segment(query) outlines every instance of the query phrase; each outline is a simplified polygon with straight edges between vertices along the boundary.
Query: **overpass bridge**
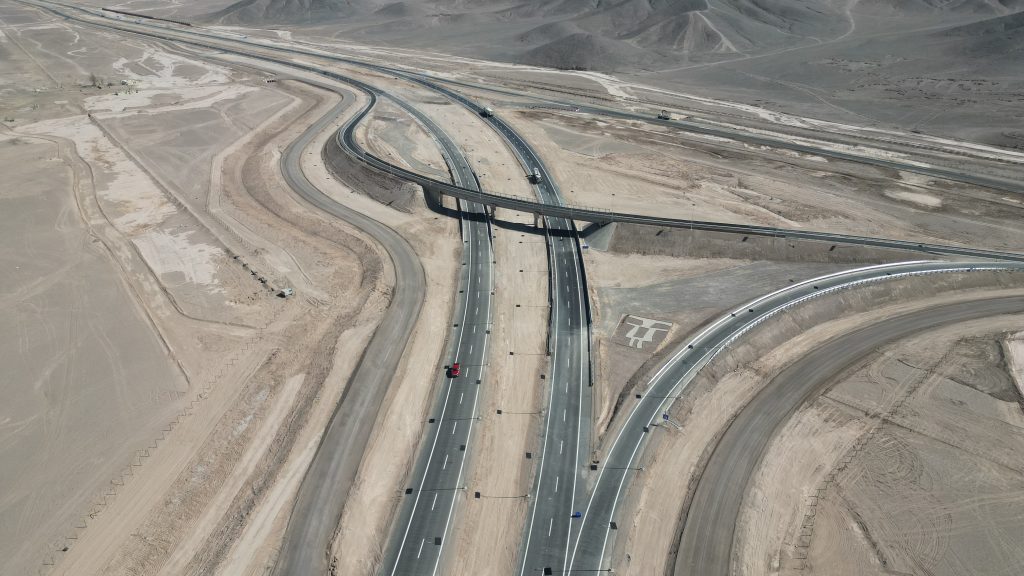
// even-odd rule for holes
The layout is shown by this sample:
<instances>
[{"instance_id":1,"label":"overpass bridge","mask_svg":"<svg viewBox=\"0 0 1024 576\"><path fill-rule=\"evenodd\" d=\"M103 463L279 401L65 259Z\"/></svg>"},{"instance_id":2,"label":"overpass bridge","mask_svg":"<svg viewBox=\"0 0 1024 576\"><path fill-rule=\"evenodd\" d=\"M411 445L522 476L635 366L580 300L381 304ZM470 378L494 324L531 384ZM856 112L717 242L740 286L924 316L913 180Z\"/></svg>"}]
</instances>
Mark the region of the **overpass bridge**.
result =
<instances>
[{"instance_id":1,"label":"overpass bridge","mask_svg":"<svg viewBox=\"0 0 1024 576\"><path fill-rule=\"evenodd\" d=\"M610 211L598 208L572 204L555 204L539 202L536 198L499 194L466 188L432 178L390 163L363 149L356 140L354 134L355 128L372 109L379 93L372 87L333 73L325 73L337 79L354 84L370 95L370 102L361 112L350 119L335 135L334 144L340 152L346 153L375 169L420 185L427 194L437 197L448 196L484 205L492 216L495 208L512 210L546 216L598 224L623 223L786 239L793 239L876 248L902 250L937 256L964 257L1024 262L1024 254L909 241L750 225L662 217Z\"/></svg>"}]
</instances>

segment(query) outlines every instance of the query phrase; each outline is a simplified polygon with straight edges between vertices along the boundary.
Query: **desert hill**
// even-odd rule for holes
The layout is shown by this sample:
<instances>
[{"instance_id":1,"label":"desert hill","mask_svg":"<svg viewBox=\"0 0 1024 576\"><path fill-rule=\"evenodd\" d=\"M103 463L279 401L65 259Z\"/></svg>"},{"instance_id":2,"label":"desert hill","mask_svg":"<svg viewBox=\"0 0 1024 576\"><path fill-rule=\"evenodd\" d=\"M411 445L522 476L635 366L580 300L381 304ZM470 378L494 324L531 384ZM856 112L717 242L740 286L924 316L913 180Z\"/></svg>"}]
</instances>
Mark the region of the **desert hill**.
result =
<instances>
[{"instance_id":1,"label":"desert hill","mask_svg":"<svg viewBox=\"0 0 1024 576\"><path fill-rule=\"evenodd\" d=\"M860 19L866 24L895 26L924 23L964 25L974 21L1008 16L1024 8L1024 0L862 0L858 4L840 0L525 0L516 3L499 0L429 0L424 2L376 0L242 0L200 18L211 23L256 26L281 25L326 27L336 36L374 43L431 48L556 68L613 71L632 69L654 70L682 62L708 62L828 41L854 32ZM964 33L987 34L987 29L968 30Z\"/></svg>"},{"instance_id":2,"label":"desert hill","mask_svg":"<svg viewBox=\"0 0 1024 576\"><path fill-rule=\"evenodd\" d=\"M923 131L1016 148L1024 145L1024 0L400 0L242 0L198 19L210 23L302 30L311 37L331 37L374 45L401 47L552 68L609 72L623 79L704 96L754 104L769 109L854 123Z\"/></svg>"}]
</instances>

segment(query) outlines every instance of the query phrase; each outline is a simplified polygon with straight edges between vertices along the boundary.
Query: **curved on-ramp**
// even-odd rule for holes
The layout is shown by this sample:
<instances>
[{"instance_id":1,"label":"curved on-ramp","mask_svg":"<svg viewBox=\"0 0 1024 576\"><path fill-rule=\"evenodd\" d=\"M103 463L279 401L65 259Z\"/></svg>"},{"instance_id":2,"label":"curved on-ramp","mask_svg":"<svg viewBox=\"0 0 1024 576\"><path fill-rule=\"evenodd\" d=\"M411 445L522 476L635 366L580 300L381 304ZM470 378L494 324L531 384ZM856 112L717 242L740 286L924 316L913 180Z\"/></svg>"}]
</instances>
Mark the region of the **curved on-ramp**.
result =
<instances>
[{"instance_id":1,"label":"curved on-ramp","mask_svg":"<svg viewBox=\"0 0 1024 576\"><path fill-rule=\"evenodd\" d=\"M680 346L652 377L648 386L636 401L608 448L582 519L580 531L567 569L573 571L595 571L608 569L608 554L613 545L616 532L611 528L624 492L636 472L636 465L648 436L674 402L706 364L749 330L785 310L821 295L861 285L908 276L951 273L971 273L977 270L1005 270L1024 271L1024 265L1013 263L958 263L919 261L865 267L832 274L798 283L736 307Z\"/></svg>"},{"instance_id":2,"label":"curved on-ramp","mask_svg":"<svg viewBox=\"0 0 1024 576\"><path fill-rule=\"evenodd\" d=\"M360 150L359 159L373 166L430 188L468 201L561 218L600 223L619 222L775 237L784 237L834 243L897 249L936 255L1024 261L1024 255L1010 252L812 231L682 219L614 212L598 209L483 192L441 181L395 166ZM346 82L369 92L377 92L372 86L307 64L282 60L200 41L181 38L178 34L286 53L317 57L398 76L430 88L479 113L482 108L464 96L440 85L441 82L493 90L493 87L484 87L321 52L256 42L245 38L229 38L195 29L182 30L140 22L134 28L125 28L126 22L109 19L109 15L95 9L49 1L19 0L63 17L92 25L225 51L281 64ZM708 127L677 120L660 120L624 111L589 106L580 108L591 113L674 126L685 130L848 160L984 186L1024 194L1024 187L1016 182L994 181L978 174L965 174L912 164L852 155L729 130L722 133L722 127ZM525 143L498 117L489 117L488 121L517 153L522 148L530 162L540 162ZM111 23L98 23L58 11L54 6L86 13ZM148 28L155 31L141 31L135 28Z\"/></svg>"},{"instance_id":3,"label":"curved on-ramp","mask_svg":"<svg viewBox=\"0 0 1024 576\"><path fill-rule=\"evenodd\" d=\"M302 566L305 574L325 574L328 570L328 551L372 428L384 396L395 373L420 311L425 293L424 273L419 260L409 243L391 228L331 199L310 183L301 170L300 159L302 152L316 136L325 130L353 101L352 95L338 91L345 98L309 128L287 148L281 159L281 167L286 183L308 203L355 226L378 241L390 256L395 271L395 285L390 304L358 363L333 414L312 462L302 482L287 530L289 535L280 553L277 566ZM289 568L280 574L295 574Z\"/></svg>"},{"instance_id":4,"label":"curved on-ramp","mask_svg":"<svg viewBox=\"0 0 1024 576\"><path fill-rule=\"evenodd\" d=\"M676 576L726 576L731 573L734 540L740 508L750 479L761 460L769 442L802 404L822 393L836 375L880 346L916 333L959 322L1004 314L1024 312L1024 297L1007 297L959 302L889 318L831 339L790 365L768 383L741 411L718 442L698 481L685 521L674 571Z\"/></svg>"}]
</instances>

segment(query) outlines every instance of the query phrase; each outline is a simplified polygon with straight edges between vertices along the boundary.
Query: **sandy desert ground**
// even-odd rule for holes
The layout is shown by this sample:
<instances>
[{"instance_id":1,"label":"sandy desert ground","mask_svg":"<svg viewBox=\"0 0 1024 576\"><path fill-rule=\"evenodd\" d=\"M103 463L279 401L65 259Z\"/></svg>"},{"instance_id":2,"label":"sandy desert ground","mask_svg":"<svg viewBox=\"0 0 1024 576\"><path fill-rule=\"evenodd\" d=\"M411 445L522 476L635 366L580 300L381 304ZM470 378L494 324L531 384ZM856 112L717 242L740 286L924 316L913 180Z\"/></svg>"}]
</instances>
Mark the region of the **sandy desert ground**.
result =
<instances>
[{"instance_id":1,"label":"sandy desert ground","mask_svg":"<svg viewBox=\"0 0 1024 576\"><path fill-rule=\"evenodd\" d=\"M753 150L748 146L706 141L657 128L563 112L526 110L513 112L509 120L541 150L559 180L572 183L566 191L567 198L583 206L595 206L623 212L651 214L672 214L678 217L721 222L753 222L769 226L815 230L953 244L983 242L994 249L1021 250L1022 242L1016 222L1024 211L1024 205L1018 199L984 188L939 181L910 173L899 173L780 150Z\"/></svg>"},{"instance_id":2,"label":"sandy desert ground","mask_svg":"<svg viewBox=\"0 0 1024 576\"><path fill-rule=\"evenodd\" d=\"M8 364L20 367L4 387L19 392L5 417L5 454L30 466L4 466L4 522L5 574L47 572L59 561L61 573L155 572L186 535L181 526L217 528L222 517L203 511L253 506L235 499L229 487L247 479L259 486L279 471L284 459L269 448L291 442L312 405L333 406L368 326L379 312L384 277L379 255L354 232L275 192L283 186L273 178L254 177L263 166L246 161L268 144L266 135L286 128L326 97L309 91L266 87L261 78L198 61L140 40L111 44L115 36L73 28L17 6L3 5L10 101L15 104L4 134L4 166L21 166L4 198L24 216L3 226L17 278L3 311L13 327ZM213 556L185 557L200 567L224 553L213 538L199 543L217 551ZM112 86L89 87L91 70L107 71ZM293 285L301 297L283 301L273 292ZM334 387L322 387L330 374ZM262 158L275 158L271 147Z\"/></svg>"},{"instance_id":3,"label":"sandy desert ground","mask_svg":"<svg viewBox=\"0 0 1024 576\"><path fill-rule=\"evenodd\" d=\"M950 278L940 281L902 280L900 290L918 295L911 304L892 297L888 289L859 288L817 300L788 314L783 326L756 329L748 342L721 356L691 386L691 392L674 405L669 415L680 427L661 426L640 463L644 470L627 493L614 555L616 572L634 574L672 572L680 527L679 522L695 479L722 429L754 394L789 362L829 338L860 325L917 308L987 294L1020 293L1013 279ZM842 466L861 432L867 439L869 428L885 415L870 415L828 399L845 385L839 384L822 397L806 405L773 441L745 497L734 553L733 574L801 573L813 567L794 557L807 558L804 520L826 476ZM880 569L871 553L855 557L837 549L864 528L855 522L839 521L846 533L829 532L826 546L833 556L819 556L819 570L832 574L840 555L849 563L841 573L870 573ZM1019 315L965 325L968 333L997 334L1021 325ZM933 333L892 345L897 349L920 355L935 348L941 356L944 349ZM967 574L1006 569L1005 555L966 570L952 569L950 573ZM1003 403L992 409L999 419L1020 420L1019 403ZM898 498L887 486L876 485L861 496L875 507L882 496ZM927 422L944 413L948 406L918 407L913 416ZM903 398L874 394L871 401L887 410ZM865 366L880 358L906 368L884 349L864 361ZM931 538L931 529L895 531L905 538L910 534ZM987 434L987 428L1003 423L972 422L977 434ZM997 369L985 373L996 381L1009 382L1009 376ZM957 339L957 327L946 330L948 340ZM885 379L894 387L907 382L892 377ZM977 282L994 288L979 291ZM837 319L837 308L849 313ZM678 502L679 506L664 506L665 501ZM986 386L982 378L974 377L979 386ZM927 554L922 549L907 554Z\"/></svg>"},{"instance_id":4,"label":"sandy desert ground","mask_svg":"<svg viewBox=\"0 0 1024 576\"><path fill-rule=\"evenodd\" d=\"M965 574L970 573L1011 574L1022 561L1013 535L1020 508L1021 471L1016 457L1024 428L1019 382L1022 375L1006 357L1020 319L1010 318L1000 321L974 322L925 334L882 349L853 369L825 394L805 407L775 440L755 481L741 539L740 573L888 574L895 573Z\"/></svg>"},{"instance_id":5,"label":"sandy desert ground","mask_svg":"<svg viewBox=\"0 0 1024 576\"><path fill-rule=\"evenodd\" d=\"M254 59L73 24L14 1L0 1L0 160L7 176L0 194L0 258L9 277L0 292L0 359L8 367L0 384L0 574L266 574L272 570L302 477L392 294L396 276L386 252L372 237L302 201L280 174L283 150L349 93L356 96L330 127L337 128L367 100L343 83ZM1022 251L1024 203L1013 193L576 111L547 97L654 114L663 106L699 121L837 150L1019 180L1020 75L991 67L943 80L911 58L886 60L898 39L867 7L847 6L832 41L804 38L790 51L761 27L748 46L737 40L737 21L688 10L688 59L655 77L645 63L666 64L652 43L636 53L594 37L595 15L579 21L569 7L564 25L534 31L536 13L518 13L505 28L477 15L435 22L437 29L473 31L465 44L423 41L438 30L415 28L403 43L392 36L401 23L424 16L415 4L396 3L353 14L350 28L273 21L278 0L259 0L241 12L231 2L197 3L142 0L119 4L120 9L196 19L225 31L286 43L295 40L467 82L460 90L496 111L537 149L568 201L618 211ZM1011 574L1024 560L1019 542L1022 473L1015 457L1024 424L1024 320L1018 315L960 325L908 338L875 351L802 408L773 440L749 490L734 549L736 574ZM593 310L594 391L592 456L599 459L635 392L683 340L733 305L801 280L861 265L918 255L755 241L620 225L582 231ZM542 444L547 382L548 273L544 237L532 215L498 210L493 224L496 277L489 373L441 572L507 574L517 567L536 461L522 457ZM982 274L870 287L821 299L751 334L745 344L717 359L671 413L680 428L661 427L642 458L645 471L627 492L612 564L619 574L669 573L691 484L724 426L770 377L823 339L895 313L981 295L1020 293L1019 277ZM396 230L414 248L427 280L423 308L378 416L329 553L335 574L376 574L435 396L457 286L459 221L429 207L420 189L348 160L323 157L330 130L320 133L302 153L302 174L327 196ZM466 155L486 191L523 197L535 195L513 152L483 119L420 85L348 64L290 56L368 82L411 103L439 124ZM435 179L449 178L437 141L408 113L384 96L355 133L358 142L375 155ZM936 9L901 20L944 51L957 37L1003 38L985 28L1011 11L1002 4L968 17ZM623 63L616 77L599 67L557 71L538 67L581 47ZM655 339L638 347L626 333L637 318L663 323ZM517 54L500 58L480 48L483 37L506 42L516 26ZM695 29L720 42L709 52L693 44ZM324 4L311 0L301 7L314 15ZM373 32L392 43L362 42ZM930 30L957 25L939 39Z\"/></svg>"}]
</instances>

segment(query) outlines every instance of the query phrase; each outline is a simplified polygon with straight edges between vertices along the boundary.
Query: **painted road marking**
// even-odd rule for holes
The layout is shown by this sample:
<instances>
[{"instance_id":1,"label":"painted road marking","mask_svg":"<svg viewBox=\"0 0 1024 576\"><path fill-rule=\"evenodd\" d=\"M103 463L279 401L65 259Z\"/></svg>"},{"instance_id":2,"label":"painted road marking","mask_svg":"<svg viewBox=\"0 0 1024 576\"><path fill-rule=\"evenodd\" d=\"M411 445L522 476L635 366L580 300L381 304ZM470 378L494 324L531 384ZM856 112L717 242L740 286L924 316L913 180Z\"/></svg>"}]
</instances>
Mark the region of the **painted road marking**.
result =
<instances>
[{"instance_id":1,"label":"painted road marking","mask_svg":"<svg viewBox=\"0 0 1024 576\"><path fill-rule=\"evenodd\" d=\"M452 431L452 435L454 435L457 427L458 422L454 422L453 425Z\"/></svg>"},{"instance_id":2,"label":"painted road marking","mask_svg":"<svg viewBox=\"0 0 1024 576\"><path fill-rule=\"evenodd\" d=\"M557 476L556 476L555 480L555 484L554 491L556 493L558 492L559 478L561 477Z\"/></svg>"},{"instance_id":3,"label":"painted road marking","mask_svg":"<svg viewBox=\"0 0 1024 576\"><path fill-rule=\"evenodd\" d=\"M447 464L449 457L450 456L446 454L444 462L442 468L443 470L446 469Z\"/></svg>"},{"instance_id":4,"label":"painted road marking","mask_svg":"<svg viewBox=\"0 0 1024 576\"><path fill-rule=\"evenodd\" d=\"M560 447L559 452L561 455L563 451L564 441L561 441L560 439Z\"/></svg>"},{"instance_id":5,"label":"painted road marking","mask_svg":"<svg viewBox=\"0 0 1024 576\"><path fill-rule=\"evenodd\" d=\"M563 409L563 421L566 421L566 417L567 409Z\"/></svg>"},{"instance_id":6,"label":"painted road marking","mask_svg":"<svg viewBox=\"0 0 1024 576\"><path fill-rule=\"evenodd\" d=\"M433 511L435 508L436 503L438 494L436 493L435 493L432 501L431 510Z\"/></svg>"},{"instance_id":7,"label":"painted road marking","mask_svg":"<svg viewBox=\"0 0 1024 576\"><path fill-rule=\"evenodd\" d=\"M417 555L417 559L419 559L421 556L423 547L425 540L426 539L421 539L421 541Z\"/></svg>"},{"instance_id":8,"label":"painted road marking","mask_svg":"<svg viewBox=\"0 0 1024 576\"><path fill-rule=\"evenodd\" d=\"M459 403L461 406L463 399L463 397L464 393L460 393L459 399Z\"/></svg>"},{"instance_id":9,"label":"painted road marking","mask_svg":"<svg viewBox=\"0 0 1024 576\"><path fill-rule=\"evenodd\" d=\"M552 532L553 526L553 517L552 517L549 522L548 538L549 537L550 537Z\"/></svg>"}]
</instances>

